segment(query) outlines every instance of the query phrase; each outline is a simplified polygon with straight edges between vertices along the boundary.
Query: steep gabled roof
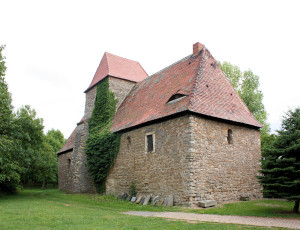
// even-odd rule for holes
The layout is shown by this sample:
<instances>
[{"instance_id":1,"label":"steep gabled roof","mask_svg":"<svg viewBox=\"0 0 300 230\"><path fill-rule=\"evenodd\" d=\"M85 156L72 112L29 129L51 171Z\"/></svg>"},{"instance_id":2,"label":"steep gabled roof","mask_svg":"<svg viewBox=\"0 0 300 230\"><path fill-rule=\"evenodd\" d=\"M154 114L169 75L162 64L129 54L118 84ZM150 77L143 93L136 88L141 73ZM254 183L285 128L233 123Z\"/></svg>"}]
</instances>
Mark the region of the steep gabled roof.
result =
<instances>
[{"instance_id":1,"label":"steep gabled roof","mask_svg":"<svg viewBox=\"0 0 300 230\"><path fill-rule=\"evenodd\" d=\"M62 154L62 153L73 149L75 140L76 133L77 131L77 127L76 127L66 142L63 146L57 153L58 155Z\"/></svg>"},{"instance_id":2,"label":"steep gabled roof","mask_svg":"<svg viewBox=\"0 0 300 230\"><path fill-rule=\"evenodd\" d=\"M112 130L114 132L129 128L154 120L185 111L189 111L212 117L244 124L258 128L262 126L253 116L231 84L227 79L225 75L216 61L205 47L201 45L200 52L186 57L170 66L136 84L120 106L117 111L113 120ZM180 94L181 97L173 101L168 101L174 94Z\"/></svg>"},{"instance_id":3,"label":"steep gabled roof","mask_svg":"<svg viewBox=\"0 0 300 230\"><path fill-rule=\"evenodd\" d=\"M135 61L124 58L105 52L100 63L92 81L90 85L85 92L86 92L107 76L111 76L113 77L120 78L134 82L138 82L143 80L148 77L147 73L145 71L139 63Z\"/></svg>"}]
</instances>

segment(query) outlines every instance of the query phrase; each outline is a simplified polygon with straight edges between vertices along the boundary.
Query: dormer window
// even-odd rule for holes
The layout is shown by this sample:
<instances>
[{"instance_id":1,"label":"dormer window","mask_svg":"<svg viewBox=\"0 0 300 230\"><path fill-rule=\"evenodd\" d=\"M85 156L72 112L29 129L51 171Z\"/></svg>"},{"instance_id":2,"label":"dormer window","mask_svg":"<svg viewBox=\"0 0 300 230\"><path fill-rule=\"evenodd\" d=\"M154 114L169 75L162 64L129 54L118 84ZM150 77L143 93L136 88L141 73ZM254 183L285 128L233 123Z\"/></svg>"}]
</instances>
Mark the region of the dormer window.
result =
<instances>
[{"instance_id":1,"label":"dormer window","mask_svg":"<svg viewBox=\"0 0 300 230\"><path fill-rule=\"evenodd\" d=\"M172 95L168 101L167 103L174 102L176 102L184 98L185 96L186 98L186 95L178 93L177 93L173 95Z\"/></svg>"}]
</instances>

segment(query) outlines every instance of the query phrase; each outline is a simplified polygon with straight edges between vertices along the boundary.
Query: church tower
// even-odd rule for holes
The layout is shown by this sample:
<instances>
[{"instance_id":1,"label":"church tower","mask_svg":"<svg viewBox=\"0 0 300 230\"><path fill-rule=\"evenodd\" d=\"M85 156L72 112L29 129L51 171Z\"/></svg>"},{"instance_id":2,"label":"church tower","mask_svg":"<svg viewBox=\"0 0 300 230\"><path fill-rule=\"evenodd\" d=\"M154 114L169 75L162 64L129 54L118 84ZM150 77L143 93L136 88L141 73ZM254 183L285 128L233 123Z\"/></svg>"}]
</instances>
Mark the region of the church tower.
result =
<instances>
[{"instance_id":1,"label":"church tower","mask_svg":"<svg viewBox=\"0 0 300 230\"><path fill-rule=\"evenodd\" d=\"M134 85L138 82L148 77L147 74L138 62L127 59L105 52L89 87L85 90L86 98L84 115L80 121L66 143L58 153L58 171L59 189L67 192L78 193L95 192L95 188L91 177L88 172L85 151L85 142L88 136L88 123L93 111L96 97L97 88L97 84L108 77L110 91L114 93L117 100L117 110Z\"/></svg>"}]
</instances>

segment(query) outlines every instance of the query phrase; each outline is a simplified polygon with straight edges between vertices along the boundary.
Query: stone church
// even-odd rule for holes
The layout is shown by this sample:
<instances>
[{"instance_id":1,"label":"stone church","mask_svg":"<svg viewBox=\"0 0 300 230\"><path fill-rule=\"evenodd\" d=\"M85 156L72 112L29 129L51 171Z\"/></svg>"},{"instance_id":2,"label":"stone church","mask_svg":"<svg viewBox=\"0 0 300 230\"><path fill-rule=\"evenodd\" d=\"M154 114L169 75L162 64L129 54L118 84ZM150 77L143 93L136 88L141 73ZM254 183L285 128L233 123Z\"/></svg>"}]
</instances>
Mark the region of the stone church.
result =
<instances>
[{"instance_id":1,"label":"stone church","mask_svg":"<svg viewBox=\"0 0 300 230\"><path fill-rule=\"evenodd\" d=\"M220 203L227 201L239 200L241 196L247 196L251 198L262 198L261 187L256 178L260 165L261 154L260 145L260 130L262 126L254 117L226 77L219 65L205 46L197 42L193 47L193 53L171 65L150 76L149 76L138 62L116 56L109 53L105 53L90 85L85 91L86 99L84 115L67 141L58 154L58 169L59 189L65 191L73 193L95 192L95 188L87 170L84 148L88 133L88 124L95 102L97 84L105 78L109 79L109 87L118 101L117 110L112 122L111 131L122 133L119 153L106 179L106 194L117 194L129 191L131 183L135 181L137 193L143 195L147 194L165 196L173 193L175 204L192 206L201 200L215 200Z\"/></svg>"}]
</instances>

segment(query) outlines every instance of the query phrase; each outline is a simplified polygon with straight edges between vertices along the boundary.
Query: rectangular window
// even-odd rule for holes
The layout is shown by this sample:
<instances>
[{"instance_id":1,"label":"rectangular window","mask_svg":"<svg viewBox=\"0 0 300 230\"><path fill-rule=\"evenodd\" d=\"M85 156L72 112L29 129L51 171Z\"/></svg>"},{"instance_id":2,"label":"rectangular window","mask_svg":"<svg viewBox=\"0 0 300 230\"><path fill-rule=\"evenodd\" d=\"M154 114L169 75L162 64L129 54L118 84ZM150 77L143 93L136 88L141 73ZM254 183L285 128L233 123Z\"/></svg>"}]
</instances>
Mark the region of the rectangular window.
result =
<instances>
[{"instance_id":1,"label":"rectangular window","mask_svg":"<svg viewBox=\"0 0 300 230\"><path fill-rule=\"evenodd\" d=\"M154 152L155 152L155 132L149 132L151 133L146 133L145 136L145 153Z\"/></svg>"},{"instance_id":2,"label":"rectangular window","mask_svg":"<svg viewBox=\"0 0 300 230\"><path fill-rule=\"evenodd\" d=\"M153 150L153 135L147 135L147 143L148 149L147 147L148 152L152 152Z\"/></svg>"}]
</instances>

